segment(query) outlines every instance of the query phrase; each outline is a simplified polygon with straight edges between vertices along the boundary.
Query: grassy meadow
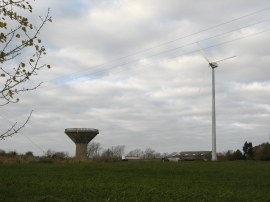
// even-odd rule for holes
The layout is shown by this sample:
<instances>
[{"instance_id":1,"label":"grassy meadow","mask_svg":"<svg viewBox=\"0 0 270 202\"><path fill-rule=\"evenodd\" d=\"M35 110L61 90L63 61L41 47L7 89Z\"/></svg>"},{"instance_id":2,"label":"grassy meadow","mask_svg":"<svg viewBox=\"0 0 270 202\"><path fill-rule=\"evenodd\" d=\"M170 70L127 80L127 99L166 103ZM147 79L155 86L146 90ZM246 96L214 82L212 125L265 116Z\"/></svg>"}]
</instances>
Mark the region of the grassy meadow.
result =
<instances>
[{"instance_id":1,"label":"grassy meadow","mask_svg":"<svg viewBox=\"0 0 270 202\"><path fill-rule=\"evenodd\" d=\"M0 164L0 201L98 201L121 201L125 202L134 201L228 201L270 201L270 162L254 161L225 161L223 162L180 162L176 163L166 162L113 162L109 163L93 162L59 163L5 163Z\"/></svg>"}]
</instances>

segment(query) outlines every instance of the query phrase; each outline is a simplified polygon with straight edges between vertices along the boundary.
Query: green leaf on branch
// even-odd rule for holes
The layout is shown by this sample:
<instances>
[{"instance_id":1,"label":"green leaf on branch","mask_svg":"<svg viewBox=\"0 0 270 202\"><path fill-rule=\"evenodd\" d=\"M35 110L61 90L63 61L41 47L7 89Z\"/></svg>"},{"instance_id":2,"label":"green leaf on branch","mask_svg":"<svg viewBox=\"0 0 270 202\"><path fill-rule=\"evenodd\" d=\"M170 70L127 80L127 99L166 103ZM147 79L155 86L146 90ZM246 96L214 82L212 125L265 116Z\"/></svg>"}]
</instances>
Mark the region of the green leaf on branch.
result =
<instances>
[{"instance_id":1,"label":"green leaf on branch","mask_svg":"<svg viewBox=\"0 0 270 202\"><path fill-rule=\"evenodd\" d=\"M8 96L12 98L13 98L13 93L10 89L8 92Z\"/></svg>"},{"instance_id":2,"label":"green leaf on branch","mask_svg":"<svg viewBox=\"0 0 270 202\"><path fill-rule=\"evenodd\" d=\"M44 64L40 64L40 58L46 53L46 49L42 46L43 40L40 36L41 31L47 22L52 22L49 8L47 13L44 17L38 16L41 21L39 24L35 19L29 17L29 12L32 12L32 7L28 1L29 0L0 0L0 42L1 46L0 55L0 78L2 87L4 88L2 92L2 97L6 98L8 102L14 102L18 100L16 95L23 91L27 91L30 89L34 89L37 87L26 89L22 86L38 74L38 70L42 68L51 68L50 65ZM9 60L14 60L16 67L9 67L10 63ZM25 52L27 54L21 54Z\"/></svg>"},{"instance_id":3,"label":"green leaf on branch","mask_svg":"<svg viewBox=\"0 0 270 202\"><path fill-rule=\"evenodd\" d=\"M0 21L0 28L6 28L7 23L3 22Z\"/></svg>"}]
</instances>

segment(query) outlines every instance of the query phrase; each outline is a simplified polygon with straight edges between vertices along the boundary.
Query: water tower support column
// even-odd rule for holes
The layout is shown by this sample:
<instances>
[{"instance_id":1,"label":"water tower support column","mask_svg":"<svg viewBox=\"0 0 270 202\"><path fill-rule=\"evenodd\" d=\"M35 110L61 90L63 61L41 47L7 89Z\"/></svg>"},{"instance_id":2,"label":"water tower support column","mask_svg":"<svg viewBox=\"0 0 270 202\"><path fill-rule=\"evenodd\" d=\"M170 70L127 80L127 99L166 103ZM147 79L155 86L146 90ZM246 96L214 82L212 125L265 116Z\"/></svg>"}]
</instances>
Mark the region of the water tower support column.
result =
<instances>
[{"instance_id":1,"label":"water tower support column","mask_svg":"<svg viewBox=\"0 0 270 202\"><path fill-rule=\"evenodd\" d=\"M77 143L76 146L76 157L79 158L86 158L87 156L87 144L81 143Z\"/></svg>"}]
</instances>

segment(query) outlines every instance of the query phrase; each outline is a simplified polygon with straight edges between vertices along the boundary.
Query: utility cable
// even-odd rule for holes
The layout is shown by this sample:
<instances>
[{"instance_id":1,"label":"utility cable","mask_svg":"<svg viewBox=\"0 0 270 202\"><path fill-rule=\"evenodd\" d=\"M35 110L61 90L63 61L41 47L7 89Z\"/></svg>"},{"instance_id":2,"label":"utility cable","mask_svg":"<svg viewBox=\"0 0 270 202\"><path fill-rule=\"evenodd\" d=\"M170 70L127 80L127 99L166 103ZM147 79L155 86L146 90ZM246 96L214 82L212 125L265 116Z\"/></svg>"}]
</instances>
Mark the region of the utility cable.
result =
<instances>
[{"instance_id":1,"label":"utility cable","mask_svg":"<svg viewBox=\"0 0 270 202\"><path fill-rule=\"evenodd\" d=\"M43 154L45 154L45 151L38 145L32 140L27 136L22 133L19 134L23 135L27 140L28 138L28 142L29 141L37 148L42 151ZM13 122L5 117L1 115L0 115L2 119L3 119L10 124L13 124Z\"/></svg>"},{"instance_id":2,"label":"utility cable","mask_svg":"<svg viewBox=\"0 0 270 202\"><path fill-rule=\"evenodd\" d=\"M203 50L211 49L212 48L236 41L244 39L250 37L258 35L270 31L269 29L262 31L251 34L241 37L219 43L203 48ZM135 61L130 61L122 64L104 69L84 75L85 76L96 76L104 73L109 71L110 70L115 69L118 67L122 67L131 63L134 63L139 61L137 60L133 60ZM198 42L204 41L210 39L220 36L221 35L217 35L215 36L209 37L209 38L187 44L183 46L176 48L172 49L174 50L177 49L182 48L186 46L195 44ZM199 49L196 49L196 50L188 52L178 55L171 57L170 56L170 60L172 58L180 57L180 56L193 54L199 51ZM67 85L69 83L62 83L64 84L59 84L58 86L51 88L47 89L49 90L59 88L63 86L63 85ZM140 65L143 66L147 66L151 64L153 64L153 62L151 62L149 63ZM151 55L150 57L156 56L161 54L162 53L157 53L159 54ZM127 70L125 69L120 71L118 72L121 72ZM165 51L168 52L170 52L169 51ZM147 59L149 58L144 58ZM70 83L72 83L71 81ZM46 88L48 88L47 86Z\"/></svg>"},{"instance_id":3,"label":"utility cable","mask_svg":"<svg viewBox=\"0 0 270 202\"><path fill-rule=\"evenodd\" d=\"M215 47L222 46L226 44L232 43L236 41L242 40L250 37L254 37L261 34L266 33L270 31L270 29L269 29L251 34L241 37L236 38L231 40L226 41L202 48L202 50L207 50ZM195 50L176 55L169 58L167 59L173 59L179 57L181 57L187 55L191 55L195 53L200 52L200 49L195 49ZM112 68L107 68L106 70L102 70L85 75L88 76L97 76L104 73L106 71L112 70L113 69L117 69L114 67L110 67ZM47 90L52 90L60 88L64 86L65 85L69 85L73 83L71 82L69 83L65 83L58 86L49 88L50 87L46 87L46 89L43 89L43 92ZM154 63L152 62L150 62L146 64L142 64L139 66L131 68L133 69L137 68L136 69L147 66L148 66ZM123 70L113 71L114 73L118 73L126 71L128 69L121 69ZM84 82L85 82L85 80L81 81ZM87 80L89 80L88 78Z\"/></svg>"},{"instance_id":4,"label":"utility cable","mask_svg":"<svg viewBox=\"0 0 270 202\"><path fill-rule=\"evenodd\" d=\"M203 48L203 50L207 50L215 47L221 46L225 44L231 43L237 41L250 37L253 37L270 31L270 29L269 29L267 30L266 30L252 34L244 36L245 37L242 37L230 40L219 43L206 47ZM201 50L197 49L195 50L178 55L168 58L171 59L186 55L190 55L196 53L200 51ZM101 73L103 72L95 72L95 73L87 75L87 76L91 76L96 75ZM144 64L139 67L135 67L137 68L140 68L142 66L147 66L153 63L154 62L149 62L151 63ZM120 71L116 71L118 72L122 72L126 70L124 69Z\"/></svg>"},{"instance_id":5,"label":"utility cable","mask_svg":"<svg viewBox=\"0 0 270 202\"><path fill-rule=\"evenodd\" d=\"M194 36L207 31L217 28L222 26L239 20L255 15L259 13L264 12L270 9L270 7L266 7L266 8L261 9L245 15L235 18L213 26L209 27L193 33L183 36L177 38L151 47L149 48L139 50L127 55L114 59L108 61L98 65L92 67L92 68L96 68L102 66L118 61L129 57L137 55L142 53L147 52L156 48L158 48L175 42L189 37ZM53 79L46 81L49 82L54 81L60 78L64 78L70 75L71 74L66 74L68 75L63 76ZM86 68L88 69L78 71L73 73L73 74L89 71L89 68Z\"/></svg>"}]
</instances>

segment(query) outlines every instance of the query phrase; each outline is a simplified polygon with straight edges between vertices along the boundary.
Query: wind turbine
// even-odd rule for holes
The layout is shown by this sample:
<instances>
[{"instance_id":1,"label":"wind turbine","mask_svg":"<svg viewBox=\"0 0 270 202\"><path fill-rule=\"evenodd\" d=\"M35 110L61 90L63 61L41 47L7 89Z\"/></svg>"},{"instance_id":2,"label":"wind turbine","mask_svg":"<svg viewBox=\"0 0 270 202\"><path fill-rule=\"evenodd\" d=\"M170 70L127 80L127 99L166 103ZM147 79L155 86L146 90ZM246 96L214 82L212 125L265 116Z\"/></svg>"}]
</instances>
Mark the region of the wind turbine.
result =
<instances>
[{"instance_id":1,"label":"wind turbine","mask_svg":"<svg viewBox=\"0 0 270 202\"><path fill-rule=\"evenodd\" d=\"M216 149L216 118L215 101L215 68L219 67L218 66L218 62L219 62L230 59L235 57L237 56L233 56L229 57L213 62L210 61L207 57L202 48L201 49L199 42L198 45L200 47L200 51L203 57L204 57L208 64L212 69L212 161L216 161L217 160Z\"/></svg>"}]
</instances>

